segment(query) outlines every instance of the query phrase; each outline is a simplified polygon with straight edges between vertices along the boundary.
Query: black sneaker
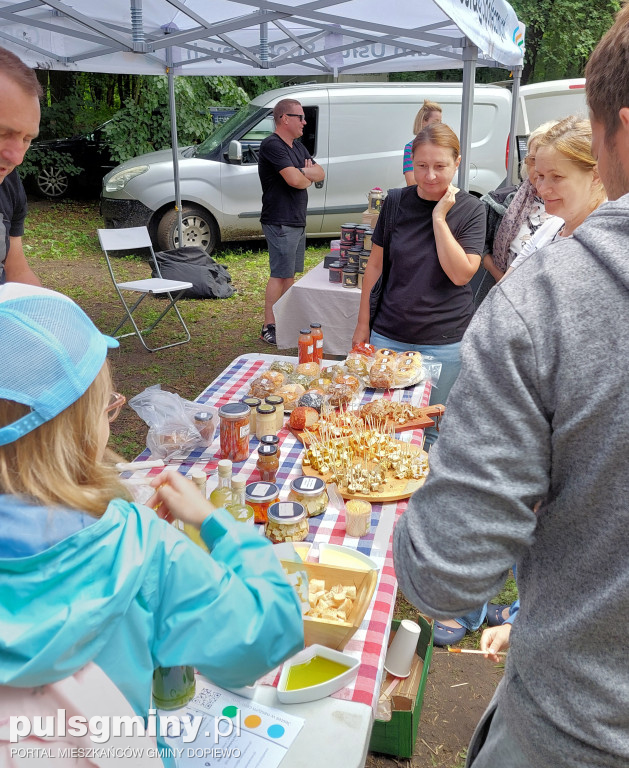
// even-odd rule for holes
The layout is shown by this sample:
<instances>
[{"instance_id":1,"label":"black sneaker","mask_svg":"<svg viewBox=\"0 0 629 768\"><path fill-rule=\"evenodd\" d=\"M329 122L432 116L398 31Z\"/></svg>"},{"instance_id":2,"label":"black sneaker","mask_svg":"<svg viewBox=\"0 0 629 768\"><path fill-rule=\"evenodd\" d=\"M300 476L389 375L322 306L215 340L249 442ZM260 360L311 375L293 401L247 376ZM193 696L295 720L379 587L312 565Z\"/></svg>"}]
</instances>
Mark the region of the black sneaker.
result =
<instances>
[{"instance_id":1,"label":"black sneaker","mask_svg":"<svg viewBox=\"0 0 629 768\"><path fill-rule=\"evenodd\" d=\"M275 324L268 324L267 327L263 326L261 330L260 337L261 339L269 344L277 346L276 337L276 328Z\"/></svg>"}]
</instances>

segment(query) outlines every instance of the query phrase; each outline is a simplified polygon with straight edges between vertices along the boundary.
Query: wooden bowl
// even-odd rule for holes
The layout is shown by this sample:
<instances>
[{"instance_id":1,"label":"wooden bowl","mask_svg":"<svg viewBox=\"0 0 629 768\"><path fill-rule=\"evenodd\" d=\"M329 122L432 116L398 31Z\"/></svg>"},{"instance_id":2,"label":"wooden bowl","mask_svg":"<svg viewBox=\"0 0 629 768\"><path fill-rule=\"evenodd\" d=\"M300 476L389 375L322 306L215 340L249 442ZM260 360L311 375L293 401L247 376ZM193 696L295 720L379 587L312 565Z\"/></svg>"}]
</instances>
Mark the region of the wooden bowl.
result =
<instances>
[{"instance_id":1,"label":"wooden bowl","mask_svg":"<svg viewBox=\"0 0 629 768\"><path fill-rule=\"evenodd\" d=\"M305 645L318 644L337 650L343 649L362 622L373 597L378 578L378 569L362 570L310 562L300 563L282 561L282 565L286 572L306 571L309 579L320 579L324 581L327 589L339 584L345 586L356 586L357 596L347 621L335 621L307 616L304 616Z\"/></svg>"}]
</instances>

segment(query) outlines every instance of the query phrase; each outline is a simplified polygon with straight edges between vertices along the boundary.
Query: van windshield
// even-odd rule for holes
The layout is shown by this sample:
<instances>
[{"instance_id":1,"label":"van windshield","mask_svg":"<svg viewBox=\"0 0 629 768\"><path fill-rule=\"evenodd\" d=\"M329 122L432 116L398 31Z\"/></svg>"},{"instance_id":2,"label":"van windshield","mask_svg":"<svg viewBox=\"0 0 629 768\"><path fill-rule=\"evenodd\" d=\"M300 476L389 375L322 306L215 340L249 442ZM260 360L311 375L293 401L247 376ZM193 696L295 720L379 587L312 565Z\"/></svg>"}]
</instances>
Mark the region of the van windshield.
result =
<instances>
[{"instance_id":1,"label":"van windshield","mask_svg":"<svg viewBox=\"0 0 629 768\"><path fill-rule=\"evenodd\" d=\"M226 122L215 131L203 142L195 148L194 156L206 156L210 154L228 138L232 136L238 129L242 125L250 120L254 114L260 111L260 107L249 104L241 109Z\"/></svg>"}]
</instances>

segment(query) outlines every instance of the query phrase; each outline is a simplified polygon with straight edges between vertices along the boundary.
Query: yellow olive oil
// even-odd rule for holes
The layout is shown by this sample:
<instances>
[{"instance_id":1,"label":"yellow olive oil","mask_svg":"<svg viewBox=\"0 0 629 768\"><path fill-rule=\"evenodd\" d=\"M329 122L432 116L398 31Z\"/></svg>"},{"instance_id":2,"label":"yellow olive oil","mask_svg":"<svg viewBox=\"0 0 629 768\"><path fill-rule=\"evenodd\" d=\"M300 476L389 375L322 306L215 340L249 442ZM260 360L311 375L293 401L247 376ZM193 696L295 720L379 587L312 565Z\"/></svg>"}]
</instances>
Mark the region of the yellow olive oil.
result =
<instances>
[{"instance_id":1,"label":"yellow olive oil","mask_svg":"<svg viewBox=\"0 0 629 768\"><path fill-rule=\"evenodd\" d=\"M287 691L299 689L314 686L328 681L338 676L347 671L350 667L320 656L316 656L305 662L291 667L288 674L286 686Z\"/></svg>"}]
</instances>

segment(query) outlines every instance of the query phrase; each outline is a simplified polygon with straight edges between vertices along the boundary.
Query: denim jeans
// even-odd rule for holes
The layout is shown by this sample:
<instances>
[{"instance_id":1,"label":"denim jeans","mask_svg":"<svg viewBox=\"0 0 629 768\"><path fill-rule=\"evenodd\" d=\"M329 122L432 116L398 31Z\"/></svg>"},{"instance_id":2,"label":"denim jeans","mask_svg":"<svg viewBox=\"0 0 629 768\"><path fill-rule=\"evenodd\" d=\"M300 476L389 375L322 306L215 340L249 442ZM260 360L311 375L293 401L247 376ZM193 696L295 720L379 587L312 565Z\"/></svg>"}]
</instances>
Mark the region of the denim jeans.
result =
<instances>
[{"instance_id":1,"label":"denim jeans","mask_svg":"<svg viewBox=\"0 0 629 768\"><path fill-rule=\"evenodd\" d=\"M435 362L441 363L441 372L437 383L433 383L429 404L441 403L445 404L449 393L460 371L461 366L460 355L460 342L444 345L409 344L389 339L372 330L369 342L379 348L388 348L398 352L402 352L411 350L418 351L423 355L432 357ZM436 441L439 434L434 427L425 429L425 447L428 451Z\"/></svg>"}]
</instances>

